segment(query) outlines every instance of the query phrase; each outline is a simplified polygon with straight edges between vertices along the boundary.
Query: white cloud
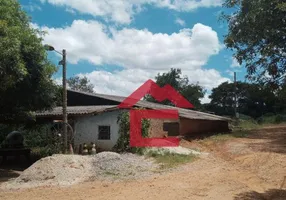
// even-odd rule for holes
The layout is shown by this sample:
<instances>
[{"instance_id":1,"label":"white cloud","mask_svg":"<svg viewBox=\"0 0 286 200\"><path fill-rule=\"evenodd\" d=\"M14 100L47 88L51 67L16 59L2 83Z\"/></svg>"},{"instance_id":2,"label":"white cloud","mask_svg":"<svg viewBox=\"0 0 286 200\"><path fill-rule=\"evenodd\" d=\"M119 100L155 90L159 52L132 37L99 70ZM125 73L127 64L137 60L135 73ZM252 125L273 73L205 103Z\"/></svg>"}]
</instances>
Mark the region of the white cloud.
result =
<instances>
[{"instance_id":1,"label":"white cloud","mask_svg":"<svg viewBox=\"0 0 286 200\"><path fill-rule=\"evenodd\" d=\"M86 76L91 82L95 86L94 91L98 93L118 95L124 96L128 96L149 79L154 79L158 72L159 71L152 71L128 69L126 70L118 71L113 73L104 71L94 71L90 73L83 74L79 74L79 76ZM201 103L208 103L211 101L209 97L211 89L226 81L230 81L229 79L221 77L218 71L211 69L213 70L198 70L192 73L190 72L185 73L183 70L183 75L188 75L189 79L193 83L199 82L200 85L209 90L201 100ZM136 76L133 75L136 74Z\"/></svg>"},{"instance_id":2,"label":"white cloud","mask_svg":"<svg viewBox=\"0 0 286 200\"><path fill-rule=\"evenodd\" d=\"M193 83L199 82L201 86L202 86L208 90L210 90L215 87L219 85L224 82L229 81L229 78L222 77L220 73L217 70L213 69L195 69L197 70L190 71L186 71L186 75L188 75L190 81Z\"/></svg>"},{"instance_id":3,"label":"white cloud","mask_svg":"<svg viewBox=\"0 0 286 200\"><path fill-rule=\"evenodd\" d=\"M24 5L22 5L23 8L27 10L32 12L37 11L41 11L42 9L39 5L35 4L30 1L28 4Z\"/></svg>"},{"instance_id":4,"label":"white cloud","mask_svg":"<svg viewBox=\"0 0 286 200\"><path fill-rule=\"evenodd\" d=\"M211 101L211 99L209 97L210 94L208 93L206 93L204 97L201 99L200 100L202 104L210 103Z\"/></svg>"},{"instance_id":5,"label":"white cloud","mask_svg":"<svg viewBox=\"0 0 286 200\"><path fill-rule=\"evenodd\" d=\"M178 17L175 21L175 23L179 24L179 25L184 27L186 25L185 21L179 18Z\"/></svg>"},{"instance_id":6,"label":"white cloud","mask_svg":"<svg viewBox=\"0 0 286 200\"><path fill-rule=\"evenodd\" d=\"M70 8L66 8L66 12L68 12L74 15L76 14L76 11L74 9Z\"/></svg>"},{"instance_id":7,"label":"white cloud","mask_svg":"<svg viewBox=\"0 0 286 200\"><path fill-rule=\"evenodd\" d=\"M230 68L233 68L231 69L227 69L225 72L231 77L235 76L234 75L234 72L240 73L242 71L237 69L242 67L238 62L236 58L232 57L232 62L230 66ZM230 60L229 58L228 61Z\"/></svg>"},{"instance_id":8,"label":"white cloud","mask_svg":"<svg viewBox=\"0 0 286 200\"><path fill-rule=\"evenodd\" d=\"M58 85L62 85L63 82L62 77L58 77L60 78L55 78L53 79L54 83L54 84Z\"/></svg>"},{"instance_id":9,"label":"white cloud","mask_svg":"<svg viewBox=\"0 0 286 200\"><path fill-rule=\"evenodd\" d=\"M201 24L197 24L191 29L183 29L177 33L169 34L158 33L154 34L147 30L129 29L125 28L121 30L113 29L109 29L96 21L86 21L78 20L73 22L71 26L63 28L54 28L42 27L42 30L49 32L44 38L45 43L53 45L57 49L67 49L69 62L76 64L79 60L86 60L96 65L110 64L123 66L125 68L168 70L172 67L191 70L198 69L207 62L210 56L217 54L221 48L218 38L217 33L207 26Z\"/></svg>"},{"instance_id":10,"label":"white cloud","mask_svg":"<svg viewBox=\"0 0 286 200\"><path fill-rule=\"evenodd\" d=\"M223 82L230 80L223 77L218 71L213 69L202 69L202 66L206 64L209 58L214 55L218 54L221 48L217 34L212 28L201 24L197 24L191 29L183 29L176 33L169 34L159 33L155 34L147 30L130 29L126 28L119 30L114 28L110 29L96 21L86 21L78 20L73 22L71 26L60 28L39 27L38 25L32 24L33 27L38 27L48 32L44 37L44 43L50 44L59 50L64 48L67 49L67 58L70 63L76 64L81 60L85 60L95 65L117 65L123 67L122 71L109 72L101 70L85 74L95 86L95 91L99 93L104 93L122 95L126 96L130 94L142 84L149 79L154 79L159 72L166 72L173 68L181 68L184 75L189 77L190 82L194 83L198 82L204 87L209 90Z\"/></svg>"},{"instance_id":11,"label":"white cloud","mask_svg":"<svg viewBox=\"0 0 286 200\"><path fill-rule=\"evenodd\" d=\"M205 8L212 7L217 7L222 6L222 0L153 0L154 4L159 7L163 7L171 9L178 11L192 11L198 8L203 7L207 7Z\"/></svg>"},{"instance_id":12,"label":"white cloud","mask_svg":"<svg viewBox=\"0 0 286 200\"><path fill-rule=\"evenodd\" d=\"M82 74L78 75L80 76L84 76L83 75L87 77L95 87L94 88L95 92L99 93L110 94L126 96L128 96L140 86L149 79L154 79L156 73L155 71L151 71L130 69L125 69L127 70L118 71L111 73L112 72L102 71L94 71L90 73Z\"/></svg>"},{"instance_id":13,"label":"white cloud","mask_svg":"<svg viewBox=\"0 0 286 200\"><path fill-rule=\"evenodd\" d=\"M237 67L240 68L241 66L238 62L236 58L232 57L232 61L231 66L233 68Z\"/></svg>"},{"instance_id":14,"label":"white cloud","mask_svg":"<svg viewBox=\"0 0 286 200\"><path fill-rule=\"evenodd\" d=\"M90 73L83 74L79 74L79 76L86 76L91 82L95 86L94 89L97 93L113 94L116 95L128 96L150 78L154 80L155 76L161 71L153 70L148 70L139 69L141 70L133 69L125 69L125 70L113 72L114 73L103 71L94 71ZM206 89L210 90L215 87L224 82L229 81L228 78L221 77L220 73L213 69L209 70L202 70L200 69L193 72L187 71L183 71L183 75L187 75L191 83L195 83L199 82L199 85L203 86ZM204 102L206 102L208 98L204 97Z\"/></svg>"},{"instance_id":15,"label":"white cloud","mask_svg":"<svg viewBox=\"0 0 286 200\"><path fill-rule=\"evenodd\" d=\"M201 7L217 7L222 5L222 0L169 0L84 0L84 2L79 0L40 0L42 3L47 2L54 5L59 6L63 6L79 11L79 12L102 17L108 20L111 20L118 23L127 24L131 22L134 15L139 12L147 5L152 5L157 7L186 12L194 10Z\"/></svg>"}]
</instances>

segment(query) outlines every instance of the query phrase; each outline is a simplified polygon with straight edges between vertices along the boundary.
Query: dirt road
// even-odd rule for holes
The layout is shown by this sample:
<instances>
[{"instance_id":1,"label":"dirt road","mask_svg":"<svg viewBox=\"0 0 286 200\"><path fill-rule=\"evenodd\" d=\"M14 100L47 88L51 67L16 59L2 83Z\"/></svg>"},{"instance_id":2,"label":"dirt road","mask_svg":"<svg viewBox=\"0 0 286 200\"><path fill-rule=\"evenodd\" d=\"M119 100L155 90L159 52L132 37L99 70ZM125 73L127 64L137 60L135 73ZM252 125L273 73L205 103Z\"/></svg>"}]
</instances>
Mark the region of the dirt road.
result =
<instances>
[{"instance_id":1,"label":"dirt road","mask_svg":"<svg viewBox=\"0 0 286 200\"><path fill-rule=\"evenodd\" d=\"M210 151L209 155L181 167L171 172L140 180L127 181L121 182L95 182L85 183L67 188L38 188L19 191L5 192L0 192L0 200L6 200L19 199L23 200L44 199L78 200L105 199L127 200L142 199L146 200L157 199L193 199L197 200L204 199L230 200L228 199L245 200L286 199L286 182L283 186L283 180L286 175L286 127L272 128L254 131L246 138L237 138L228 140L216 141L211 140L202 142L198 141L189 143L185 141L184 146L195 146L205 151Z\"/></svg>"}]
</instances>

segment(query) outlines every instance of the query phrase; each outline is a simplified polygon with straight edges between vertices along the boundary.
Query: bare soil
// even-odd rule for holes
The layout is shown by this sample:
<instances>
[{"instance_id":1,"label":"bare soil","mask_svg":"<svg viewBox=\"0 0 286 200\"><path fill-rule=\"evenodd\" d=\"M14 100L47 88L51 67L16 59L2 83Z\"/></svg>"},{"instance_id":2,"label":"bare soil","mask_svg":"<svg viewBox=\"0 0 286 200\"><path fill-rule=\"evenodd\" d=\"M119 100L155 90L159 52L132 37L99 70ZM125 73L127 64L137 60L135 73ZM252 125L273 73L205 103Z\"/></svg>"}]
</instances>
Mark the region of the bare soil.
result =
<instances>
[{"instance_id":1,"label":"bare soil","mask_svg":"<svg viewBox=\"0 0 286 200\"><path fill-rule=\"evenodd\" d=\"M237 200L286 200L286 127L271 127L254 131L249 134L247 138L234 138L226 140L216 141L194 141L190 142L186 141L182 142L182 146L195 148L202 151L206 151L210 153L208 156L204 156L194 162L187 164L169 172L166 172L146 178L134 180L112 181L96 181L83 183L69 187L44 187L15 191L4 191L0 192L0 200L6 200L19 199L23 200L44 199L78 200L79 199L89 200L94 199L110 199L125 200L144 199L148 200L155 199L192 199L199 200L203 199L226 200L232 199Z\"/></svg>"}]
</instances>

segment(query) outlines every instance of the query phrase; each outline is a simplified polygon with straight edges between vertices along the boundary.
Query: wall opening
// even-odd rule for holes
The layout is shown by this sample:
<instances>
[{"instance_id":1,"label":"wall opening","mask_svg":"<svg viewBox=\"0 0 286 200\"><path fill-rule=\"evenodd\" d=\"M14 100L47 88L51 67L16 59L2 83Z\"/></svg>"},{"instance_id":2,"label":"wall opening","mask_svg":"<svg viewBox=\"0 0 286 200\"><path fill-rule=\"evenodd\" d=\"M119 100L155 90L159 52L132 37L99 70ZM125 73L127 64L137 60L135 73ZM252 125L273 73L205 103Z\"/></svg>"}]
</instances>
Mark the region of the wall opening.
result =
<instances>
[{"instance_id":1,"label":"wall opening","mask_svg":"<svg viewBox=\"0 0 286 200\"><path fill-rule=\"evenodd\" d=\"M163 125L163 130L167 132L168 136L177 136L181 134L179 134L180 130L180 126L179 122L164 122Z\"/></svg>"},{"instance_id":2,"label":"wall opening","mask_svg":"<svg viewBox=\"0 0 286 200\"><path fill-rule=\"evenodd\" d=\"M110 126L98 126L98 140L110 140Z\"/></svg>"}]
</instances>

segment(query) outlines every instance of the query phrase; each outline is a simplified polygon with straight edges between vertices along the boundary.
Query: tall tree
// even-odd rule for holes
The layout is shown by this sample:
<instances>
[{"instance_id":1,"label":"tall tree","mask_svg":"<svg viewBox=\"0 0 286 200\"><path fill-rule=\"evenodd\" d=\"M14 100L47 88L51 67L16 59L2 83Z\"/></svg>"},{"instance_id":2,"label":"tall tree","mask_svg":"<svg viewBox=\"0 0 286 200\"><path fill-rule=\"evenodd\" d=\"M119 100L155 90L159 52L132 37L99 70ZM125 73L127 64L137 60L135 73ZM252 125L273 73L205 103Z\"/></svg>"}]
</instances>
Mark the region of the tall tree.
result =
<instances>
[{"instance_id":1,"label":"tall tree","mask_svg":"<svg viewBox=\"0 0 286 200\"><path fill-rule=\"evenodd\" d=\"M275 111L275 107L276 97L274 93L270 90L268 86L264 86L256 84L237 82L237 91L236 89L237 96L238 108L238 112L255 118L259 117L264 114ZM207 109L216 113L216 114L234 116L234 112L235 100L234 101L235 93L235 87L234 83L225 82L220 85L212 90L212 94L210 96L211 101L209 105L208 103Z\"/></svg>"},{"instance_id":2,"label":"tall tree","mask_svg":"<svg viewBox=\"0 0 286 200\"><path fill-rule=\"evenodd\" d=\"M0 112L1 120L12 119L21 114L25 114L31 111L41 110L51 108L53 105L56 97L55 92L56 88L51 78L52 74L56 71L56 67L48 61L46 52L42 44L42 40L41 36L43 33L35 29L30 26L30 20L26 13L22 10L17 0L2 0L0 3L0 83Z\"/></svg>"},{"instance_id":3,"label":"tall tree","mask_svg":"<svg viewBox=\"0 0 286 200\"><path fill-rule=\"evenodd\" d=\"M189 81L188 77L183 77L180 69L174 69L172 68L169 72L160 74L160 72L155 78L157 86L158 84L161 88L167 84L171 85L171 86L181 94L190 102L194 105L195 109L199 109L201 108L201 104L200 99L204 97L205 92L203 88L197 84L190 84ZM148 95L144 99L151 102L156 102L154 98ZM163 104L168 105L172 105L172 103L167 100L166 100L162 102L157 102Z\"/></svg>"},{"instance_id":4,"label":"tall tree","mask_svg":"<svg viewBox=\"0 0 286 200\"><path fill-rule=\"evenodd\" d=\"M223 16L228 23L229 31L225 38L225 43L227 47L235 51L234 56L240 64L245 64L248 72L248 79L256 81L260 81L264 83L269 83L274 86L281 84L285 78L286 66L286 4L285 0L225 0L224 6L232 9L233 13L229 15L224 14Z\"/></svg>"},{"instance_id":5,"label":"tall tree","mask_svg":"<svg viewBox=\"0 0 286 200\"><path fill-rule=\"evenodd\" d=\"M94 89L94 85L90 83L90 82L86 76L82 77L82 78L78 76L74 76L76 77L72 77L67 80L68 85L71 89L75 90L89 93L93 93L94 92L93 87Z\"/></svg>"}]
</instances>

